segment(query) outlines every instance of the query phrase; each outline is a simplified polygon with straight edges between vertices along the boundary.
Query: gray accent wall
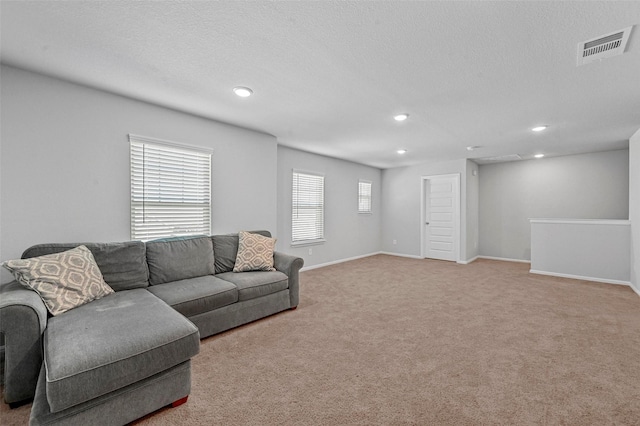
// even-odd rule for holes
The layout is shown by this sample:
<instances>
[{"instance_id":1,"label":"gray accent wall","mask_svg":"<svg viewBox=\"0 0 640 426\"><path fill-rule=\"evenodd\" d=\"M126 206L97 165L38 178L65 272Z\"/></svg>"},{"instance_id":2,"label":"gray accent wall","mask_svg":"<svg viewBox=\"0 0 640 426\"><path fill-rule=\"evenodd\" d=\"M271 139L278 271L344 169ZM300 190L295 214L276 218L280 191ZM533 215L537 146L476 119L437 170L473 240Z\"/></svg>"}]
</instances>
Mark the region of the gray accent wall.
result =
<instances>
[{"instance_id":1,"label":"gray accent wall","mask_svg":"<svg viewBox=\"0 0 640 426\"><path fill-rule=\"evenodd\" d=\"M212 169L213 233L236 232L243 229L267 229L275 232L277 225L277 141L273 136L233 126L7 66L1 67L2 122L1 135L0 193L2 201L0 210L1 260L19 257L26 248L36 243L89 241L98 242L130 240L130 208L129 133L193 145L213 148ZM4 283L12 277L4 270L0 278Z\"/></svg>"},{"instance_id":2,"label":"gray accent wall","mask_svg":"<svg viewBox=\"0 0 640 426\"><path fill-rule=\"evenodd\" d=\"M479 223L480 255L520 260L531 260L529 218L613 219L629 219L629 150L612 151L485 165L479 166Z\"/></svg>"},{"instance_id":3,"label":"gray accent wall","mask_svg":"<svg viewBox=\"0 0 640 426\"><path fill-rule=\"evenodd\" d=\"M477 256L477 246L478 224L477 215L478 207L478 184L477 176L473 176L473 170L477 170L477 165L465 159L433 163L425 163L413 166L388 169L383 171L383 188L382 192L384 197L383 214L382 248L384 252L413 257L421 257L421 234L424 230L421 218L422 207L421 203L422 177L427 176L454 174L460 174L461 219L460 230L460 261L464 262Z\"/></svg>"},{"instance_id":4,"label":"gray accent wall","mask_svg":"<svg viewBox=\"0 0 640 426\"><path fill-rule=\"evenodd\" d=\"M277 250L304 258L305 268L380 252L382 205L381 170L376 168L301 151L283 146L278 146L278 209ZM320 244L305 246L291 246L292 197L292 173L294 169L323 174L325 178L325 217L324 228L326 241ZM372 214L358 214L358 183L360 179L372 181Z\"/></svg>"},{"instance_id":5,"label":"gray accent wall","mask_svg":"<svg viewBox=\"0 0 640 426\"><path fill-rule=\"evenodd\" d=\"M630 138L629 147L629 219L631 222L631 252L630 256L631 260L631 283L636 292L640 296L640 129Z\"/></svg>"}]
</instances>

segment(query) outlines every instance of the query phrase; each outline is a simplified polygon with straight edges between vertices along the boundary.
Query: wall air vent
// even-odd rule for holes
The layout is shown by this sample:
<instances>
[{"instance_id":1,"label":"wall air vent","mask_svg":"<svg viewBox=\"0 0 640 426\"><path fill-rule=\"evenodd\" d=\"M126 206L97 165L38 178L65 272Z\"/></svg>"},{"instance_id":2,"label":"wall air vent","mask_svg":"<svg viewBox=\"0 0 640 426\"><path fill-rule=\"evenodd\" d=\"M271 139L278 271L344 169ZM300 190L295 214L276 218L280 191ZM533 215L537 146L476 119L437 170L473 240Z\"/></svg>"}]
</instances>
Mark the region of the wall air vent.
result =
<instances>
[{"instance_id":1,"label":"wall air vent","mask_svg":"<svg viewBox=\"0 0 640 426\"><path fill-rule=\"evenodd\" d=\"M606 34L598 37L578 44L577 61L577 67L591 62L597 61L614 56L621 55L624 51L633 26L631 26L621 30Z\"/></svg>"}]
</instances>

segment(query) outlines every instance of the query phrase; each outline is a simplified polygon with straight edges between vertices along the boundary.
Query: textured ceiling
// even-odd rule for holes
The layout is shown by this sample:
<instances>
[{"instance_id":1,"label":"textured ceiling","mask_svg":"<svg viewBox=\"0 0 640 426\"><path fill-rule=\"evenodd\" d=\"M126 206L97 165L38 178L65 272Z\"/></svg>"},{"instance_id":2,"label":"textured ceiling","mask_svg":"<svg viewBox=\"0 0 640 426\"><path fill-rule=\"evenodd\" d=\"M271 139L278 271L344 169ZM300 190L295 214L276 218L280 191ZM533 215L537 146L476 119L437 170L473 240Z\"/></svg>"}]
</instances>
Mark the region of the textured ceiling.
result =
<instances>
[{"instance_id":1,"label":"textured ceiling","mask_svg":"<svg viewBox=\"0 0 640 426\"><path fill-rule=\"evenodd\" d=\"M24 2L1 1L1 62L275 135L280 144L382 168L453 159L520 155L526 159L536 153L560 155L628 147L628 139L640 126L640 36L636 25L624 55L576 67L577 43L640 22L640 2L398 2L332 1L310 2L151 2L140 1ZM255 95L246 99L237 98L230 89L239 84L253 88ZM391 118L395 113L408 112L411 118L399 124ZM549 124L549 130L535 135L528 129L539 124ZM404 156L395 153L400 147L409 150ZM465 149L470 145L483 146L471 152Z\"/></svg>"}]
</instances>

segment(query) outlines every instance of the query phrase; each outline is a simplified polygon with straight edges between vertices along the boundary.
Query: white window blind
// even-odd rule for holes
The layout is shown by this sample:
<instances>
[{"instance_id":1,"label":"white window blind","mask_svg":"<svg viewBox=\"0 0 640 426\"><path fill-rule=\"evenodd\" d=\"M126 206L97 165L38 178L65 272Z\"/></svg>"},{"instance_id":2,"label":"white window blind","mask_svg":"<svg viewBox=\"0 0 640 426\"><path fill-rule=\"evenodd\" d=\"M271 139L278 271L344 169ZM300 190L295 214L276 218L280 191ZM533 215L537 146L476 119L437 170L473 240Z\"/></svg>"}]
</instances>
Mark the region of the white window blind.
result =
<instances>
[{"instance_id":1,"label":"white window blind","mask_svg":"<svg viewBox=\"0 0 640 426\"><path fill-rule=\"evenodd\" d=\"M157 238L211 233L211 151L201 148L184 147L180 145L129 134L130 146L131 188L131 239L145 241Z\"/></svg>"},{"instance_id":2,"label":"white window blind","mask_svg":"<svg viewBox=\"0 0 640 426\"><path fill-rule=\"evenodd\" d=\"M358 191L358 213L372 213L372 182L363 180L359 180Z\"/></svg>"},{"instance_id":3,"label":"white window blind","mask_svg":"<svg viewBox=\"0 0 640 426\"><path fill-rule=\"evenodd\" d=\"M300 172L294 170L293 174L292 197L292 242L310 242L324 240L324 176L310 173Z\"/></svg>"}]
</instances>

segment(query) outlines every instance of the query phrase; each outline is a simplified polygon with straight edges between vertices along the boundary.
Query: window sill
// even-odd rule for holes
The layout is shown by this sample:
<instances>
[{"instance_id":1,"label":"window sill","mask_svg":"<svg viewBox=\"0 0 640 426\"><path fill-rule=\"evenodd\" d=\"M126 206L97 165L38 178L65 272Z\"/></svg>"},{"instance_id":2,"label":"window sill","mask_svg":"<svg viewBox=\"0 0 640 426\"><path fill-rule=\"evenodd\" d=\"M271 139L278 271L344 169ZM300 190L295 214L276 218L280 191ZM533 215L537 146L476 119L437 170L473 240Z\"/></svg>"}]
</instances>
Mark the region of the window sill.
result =
<instances>
[{"instance_id":1,"label":"window sill","mask_svg":"<svg viewBox=\"0 0 640 426\"><path fill-rule=\"evenodd\" d=\"M326 240L324 239L317 239L315 240L309 240L294 242L291 243L291 247L300 247L325 244Z\"/></svg>"}]
</instances>

